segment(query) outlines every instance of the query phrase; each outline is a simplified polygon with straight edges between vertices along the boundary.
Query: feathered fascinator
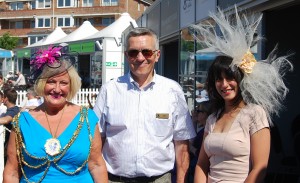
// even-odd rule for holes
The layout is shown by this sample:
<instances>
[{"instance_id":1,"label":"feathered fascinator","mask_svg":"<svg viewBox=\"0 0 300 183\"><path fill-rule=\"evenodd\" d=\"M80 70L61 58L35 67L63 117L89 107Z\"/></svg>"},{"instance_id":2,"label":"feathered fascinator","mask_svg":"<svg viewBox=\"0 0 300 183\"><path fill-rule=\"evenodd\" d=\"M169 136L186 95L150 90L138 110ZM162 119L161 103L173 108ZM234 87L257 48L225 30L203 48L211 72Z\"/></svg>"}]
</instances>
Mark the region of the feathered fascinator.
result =
<instances>
[{"instance_id":1,"label":"feathered fascinator","mask_svg":"<svg viewBox=\"0 0 300 183\"><path fill-rule=\"evenodd\" d=\"M36 81L37 79L41 79L48 78L66 71L71 67L73 63L71 59L72 58L70 55L62 53L61 51L62 47L58 46L58 47L53 46L49 46L48 49L43 50L43 49L38 50L35 54L32 55L30 63L31 67L31 76L32 80Z\"/></svg>"},{"instance_id":2,"label":"feathered fascinator","mask_svg":"<svg viewBox=\"0 0 300 183\"><path fill-rule=\"evenodd\" d=\"M285 85L282 78L287 70L292 70L292 64L287 60L287 56L277 57L275 54L276 48L271 52L266 60L257 61L250 49L261 38L255 35L258 26L262 18L262 14L252 14L247 16L246 14L239 14L237 9L235 6L235 11L233 15L226 15L218 7L217 14L210 13L210 17L214 20L221 34L217 34L214 24L200 24L193 26L196 32L199 37L194 36L199 42L213 49L223 55L226 55L232 58L233 60L230 66L232 70L237 67L245 74L240 84L240 88L242 92L242 96L244 101L249 104L251 103L261 105L265 110L269 120L271 123L270 117L273 113L278 114L279 109L282 107L281 103L288 91L288 89Z\"/></svg>"}]
</instances>

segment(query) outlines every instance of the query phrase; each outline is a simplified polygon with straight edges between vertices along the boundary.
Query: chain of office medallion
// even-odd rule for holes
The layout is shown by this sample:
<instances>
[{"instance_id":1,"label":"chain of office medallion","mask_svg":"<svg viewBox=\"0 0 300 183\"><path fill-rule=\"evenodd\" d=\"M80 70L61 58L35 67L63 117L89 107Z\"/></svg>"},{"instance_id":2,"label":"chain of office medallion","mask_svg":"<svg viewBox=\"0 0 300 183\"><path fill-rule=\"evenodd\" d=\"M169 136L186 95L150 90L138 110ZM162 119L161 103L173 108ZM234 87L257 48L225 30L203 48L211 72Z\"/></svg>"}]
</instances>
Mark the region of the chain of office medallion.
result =
<instances>
[{"instance_id":1,"label":"chain of office medallion","mask_svg":"<svg viewBox=\"0 0 300 183\"><path fill-rule=\"evenodd\" d=\"M16 116L14 120L16 123L15 134L16 132L16 141L17 155L19 164L21 171L25 178L26 182L30 183L24 171L22 164L30 168L35 169L41 168L41 167L46 165L47 163L47 166L42 177L38 180L38 183L40 183L45 177L50 167L51 162L53 162L59 170L68 175L73 175L80 171L86 164L88 161L90 154L91 147L92 143L92 137L90 129L90 127L88 119L88 109L85 107L81 107L80 114L80 119L78 124L76 130L70 140L64 147L61 152L57 155L55 156L61 155L57 158L50 160L46 157L48 156L43 157L39 157L33 156L27 151L21 135L20 129L16 127L18 127L20 113ZM81 129L85 118L87 122L87 124L90 144L89 151L87 159L83 162L83 164L74 171L73 172L69 172L60 167L57 163L65 154L70 147L74 142L79 134L80 129L81 131ZM44 160L46 161L41 164L36 166L32 165L25 161L24 157L22 154L22 149L30 158L38 160ZM83 110L86 112L84 116L83 114Z\"/></svg>"}]
</instances>

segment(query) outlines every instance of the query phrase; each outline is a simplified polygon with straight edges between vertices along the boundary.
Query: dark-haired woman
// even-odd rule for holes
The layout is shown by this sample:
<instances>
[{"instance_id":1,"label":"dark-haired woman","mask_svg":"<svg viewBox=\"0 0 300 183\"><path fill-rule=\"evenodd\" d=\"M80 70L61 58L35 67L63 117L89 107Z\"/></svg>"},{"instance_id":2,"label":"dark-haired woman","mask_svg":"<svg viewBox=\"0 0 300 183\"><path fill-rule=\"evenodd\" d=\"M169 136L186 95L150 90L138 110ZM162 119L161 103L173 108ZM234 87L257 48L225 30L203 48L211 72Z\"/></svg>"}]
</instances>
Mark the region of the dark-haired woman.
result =
<instances>
[{"instance_id":1,"label":"dark-haired woman","mask_svg":"<svg viewBox=\"0 0 300 183\"><path fill-rule=\"evenodd\" d=\"M246 104L242 97L239 85L244 74L238 69L232 71L230 67L232 59L225 56L218 56L211 66L208 74L207 87L211 101L216 112L209 116L206 124L204 136L205 140L200 151L199 157L195 173L195 182L226 182L230 183L253 182L260 182L263 178L267 167L270 148L270 135L269 124L264 109L258 105L252 104Z\"/></svg>"},{"instance_id":2,"label":"dark-haired woman","mask_svg":"<svg viewBox=\"0 0 300 183\"><path fill-rule=\"evenodd\" d=\"M267 167L270 149L270 131L269 127L272 123L271 118L272 114L278 114L288 90L283 81L283 76L288 69L292 68L292 64L287 60L287 56L276 57L275 50L268 56L266 60L257 61L251 49L257 42L260 37L256 35L258 26L262 18L262 14L252 14L240 13L236 7L234 14L225 14L220 8L215 14L211 13L210 17L215 21L219 31L213 31L215 24L200 24L195 27L199 34L195 38L200 37L204 39L198 40L211 49L216 50L218 54L208 71L207 84L207 92L213 108L212 114L208 117L205 128L204 138L195 171L195 183L200 183L204 182L213 183L259 183L264 181Z\"/></svg>"}]
</instances>

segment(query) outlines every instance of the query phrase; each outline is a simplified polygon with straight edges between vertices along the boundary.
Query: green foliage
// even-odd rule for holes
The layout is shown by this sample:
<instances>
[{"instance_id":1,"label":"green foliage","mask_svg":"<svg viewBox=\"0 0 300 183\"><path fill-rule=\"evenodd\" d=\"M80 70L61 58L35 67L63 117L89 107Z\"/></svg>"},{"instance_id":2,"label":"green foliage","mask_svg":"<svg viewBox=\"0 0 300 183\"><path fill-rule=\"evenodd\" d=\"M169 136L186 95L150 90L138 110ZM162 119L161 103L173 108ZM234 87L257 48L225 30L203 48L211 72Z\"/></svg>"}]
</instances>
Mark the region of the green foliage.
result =
<instances>
[{"instance_id":1,"label":"green foliage","mask_svg":"<svg viewBox=\"0 0 300 183\"><path fill-rule=\"evenodd\" d=\"M12 37L9 32L5 32L7 33L4 33L2 37L0 37L0 48L8 50L14 50L12 49L16 48L17 44L18 44L19 38L15 37Z\"/></svg>"}]
</instances>

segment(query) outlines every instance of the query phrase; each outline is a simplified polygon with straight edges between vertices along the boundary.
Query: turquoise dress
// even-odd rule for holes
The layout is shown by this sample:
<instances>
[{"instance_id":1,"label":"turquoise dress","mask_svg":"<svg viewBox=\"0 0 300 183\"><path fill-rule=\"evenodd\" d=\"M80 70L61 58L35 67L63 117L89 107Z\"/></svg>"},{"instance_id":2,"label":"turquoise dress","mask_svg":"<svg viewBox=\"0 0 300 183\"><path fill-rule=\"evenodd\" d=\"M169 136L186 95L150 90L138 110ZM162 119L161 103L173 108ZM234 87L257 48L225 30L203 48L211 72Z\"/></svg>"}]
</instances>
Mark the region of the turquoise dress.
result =
<instances>
[{"instance_id":1,"label":"turquoise dress","mask_svg":"<svg viewBox=\"0 0 300 183\"><path fill-rule=\"evenodd\" d=\"M98 121L98 119L92 109L82 108L82 114L86 115L88 111L88 123L85 117L80 121L81 112L79 112L62 134L58 138L61 145L61 153L54 156L47 155L44 146L47 139L52 138L52 135L42 126L27 112L21 112L19 118L14 118L20 120L15 120L13 124L16 130L17 138L21 138L18 144L22 144L21 140L26 147L19 146L22 152L19 157L24 158L25 164L23 161L23 171L20 183L31 181L30 182L56 183L79 182L89 183L93 182L92 176L88 170L87 160L90 153L90 147L92 138L94 137L95 128ZM79 132L78 136L74 135L77 130ZM77 172L76 170L81 167L83 167ZM91 134L91 140L89 136Z\"/></svg>"}]
</instances>

